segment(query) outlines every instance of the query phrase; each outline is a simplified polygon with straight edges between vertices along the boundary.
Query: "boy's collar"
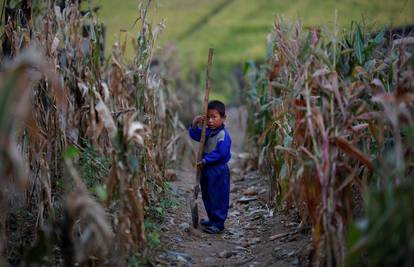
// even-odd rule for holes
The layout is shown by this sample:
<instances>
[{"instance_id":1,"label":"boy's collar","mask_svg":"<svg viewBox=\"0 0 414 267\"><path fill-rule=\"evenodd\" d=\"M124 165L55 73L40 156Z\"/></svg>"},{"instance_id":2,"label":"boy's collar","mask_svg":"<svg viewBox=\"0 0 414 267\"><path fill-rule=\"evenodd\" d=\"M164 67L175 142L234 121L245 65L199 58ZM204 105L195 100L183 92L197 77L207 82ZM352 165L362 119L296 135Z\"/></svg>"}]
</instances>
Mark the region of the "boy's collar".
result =
<instances>
[{"instance_id":1,"label":"boy's collar","mask_svg":"<svg viewBox=\"0 0 414 267\"><path fill-rule=\"evenodd\" d=\"M210 129L210 133L209 136L213 136L219 132L223 129L225 128L224 122L221 126L215 129L214 130Z\"/></svg>"}]
</instances>

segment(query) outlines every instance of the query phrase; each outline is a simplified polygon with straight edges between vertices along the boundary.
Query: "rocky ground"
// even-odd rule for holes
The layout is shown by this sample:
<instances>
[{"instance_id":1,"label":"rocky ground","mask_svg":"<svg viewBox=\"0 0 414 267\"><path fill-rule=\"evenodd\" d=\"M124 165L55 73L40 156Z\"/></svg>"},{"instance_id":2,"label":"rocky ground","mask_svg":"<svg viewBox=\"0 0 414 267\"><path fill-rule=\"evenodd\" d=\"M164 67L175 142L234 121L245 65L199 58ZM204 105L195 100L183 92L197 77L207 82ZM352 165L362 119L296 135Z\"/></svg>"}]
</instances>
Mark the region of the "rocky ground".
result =
<instances>
[{"instance_id":1,"label":"rocky ground","mask_svg":"<svg viewBox=\"0 0 414 267\"><path fill-rule=\"evenodd\" d=\"M157 266L304 266L308 265L308 253L310 249L310 236L299 229L299 223L286 214L277 212L267 206L267 197L266 182L259 178L257 172L248 172L239 174L233 173L231 193L231 205L225 231L219 235L209 235L198 229L194 229L191 225L191 214L188 205L181 205L169 211L164 227L165 231L162 238L163 250L156 259ZM181 171L178 176L178 181L174 182L174 191L181 200L180 203L187 203L186 199L191 196L191 188L185 186L184 178L189 174ZM202 205L200 200L199 205L200 215L205 217L205 211L201 209Z\"/></svg>"}]
</instances>

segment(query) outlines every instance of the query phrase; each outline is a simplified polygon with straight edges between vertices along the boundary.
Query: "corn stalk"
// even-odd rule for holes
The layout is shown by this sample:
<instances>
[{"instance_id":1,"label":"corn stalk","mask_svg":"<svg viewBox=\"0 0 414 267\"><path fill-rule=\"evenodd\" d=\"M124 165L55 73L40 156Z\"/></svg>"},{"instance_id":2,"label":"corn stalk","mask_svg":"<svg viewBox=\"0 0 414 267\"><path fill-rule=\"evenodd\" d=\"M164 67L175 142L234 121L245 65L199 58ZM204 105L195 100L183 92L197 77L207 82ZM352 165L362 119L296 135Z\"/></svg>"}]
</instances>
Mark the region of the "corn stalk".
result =
<instances>
[{"instance_id":1,"label":"corn stalk","mask_svg":"<svg viewBox=\"0 0 414 267\"><path fill-rule=\"evenodd\" d=\"M91 10L82 14L77 1L55 6L55 1L50 1L42 15L32 18L31 34L24 30L15 19L9 18L7 28L11 41L10 57L18 61L18 55L24 52L25 47L34 46L38 49L29 53L39 55L46 66L49 79L39 78L39 82L26 86L25 96L17 100L17 107L25 106L25 125L16 130L5 121L2 148L17 146L21 150L13 157L4 155L14 167L1 168L1 175L18 179L6 189L23 180L26 187L20 189L24 196L15 196L19 201L11 206L26 209L33 215L33 227L41 230L42 235L35 235L35 231L28 237L34 248L28 250L23 261L27 263L62 260L67 267L76 264L102 264L108 260L113 264L124 266L132 256L144 254L147 248L147 234L143 225L150 205L156 205L160 198L166 197L164 175L167 165L173 163L168 159L175 150L177 129L176 105L172 94L161 74L150 68L158 35L163 27L163 23L153 27L148 23L147 13L151 0L139 6L141 25L137 38L131 38L135 51L134 61L128 62L125 53L125 44L115 43L110 57L106 60L103 49L105 40L105 27L99 23ZM2 209L2 237L0 241L9 258L17 265L23 255L15 255L11 238L5 237L4 222L11 219L10 213ZM14 118L16 112L8 108L13 98L4 97L4 118ZM103 170L87 181L84 173L78 172L86 167ZM8 82L3 93L12 92L21 85ZM102 161L86 152L91 147L106 161ZM18 74L16 80L30 81L24 74ZM7 205L5 194L1 193L1 205ZM52 251L55 243L59 251ZM15 77L7 72L6 78ZM59 239L65 242L57 244Z\"/></svg>"},{"instance_id":2,"label":"corn stalk","mask_svg":"<svg viewBox=\"0 0 414 267\"><path fill-rule=\"evenodd\" d=\"M389 180L393 186L400 184L407 175L406 161L413 159L406 154L411 150L403 148L401 130L395 105L388 105L378 101L379 97L387 99L401 91L412 94L413 86L401 82L401 75L407 80L412 79L412 66L408 63L412 55L400 47L386 45L383 32L372 37L364 32L364 27L357 23L353 24L351 29L341 33L324 31L318 28L309 28L304 33L300 23L290 25L277 20L268 43L272 52L267 64L258 69L251 64L246 67L251 87L248 103L254 114L251 132L258 145L260 167L266 170L277 190L276 197L287 199L289 206L293 204L301 216L303 225L310 224L315 248L314 266L343 266L346 253L346 230L352 221L363 215L363 201L356 201L367 187L384 179L378 169L387 140L393 140L397 165ZM411 100L406 101L406 114L411 111Z\"/></svg>"}]
</instances>

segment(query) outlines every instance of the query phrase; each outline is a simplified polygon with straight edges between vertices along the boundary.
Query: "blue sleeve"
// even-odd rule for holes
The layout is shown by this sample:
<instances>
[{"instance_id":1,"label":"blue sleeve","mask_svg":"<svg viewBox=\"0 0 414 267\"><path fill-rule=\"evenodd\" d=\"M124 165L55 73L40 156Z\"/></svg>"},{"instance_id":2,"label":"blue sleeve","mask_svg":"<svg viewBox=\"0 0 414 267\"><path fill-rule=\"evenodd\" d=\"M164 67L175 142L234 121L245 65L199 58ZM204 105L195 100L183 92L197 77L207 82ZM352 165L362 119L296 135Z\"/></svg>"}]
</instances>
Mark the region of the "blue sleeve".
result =
<instances>
[{"instance_id":1,"label":"blue sleeve","mask_svg":"<svg viewBox=\"0 0 414 267\"><path fill-rule=\"evenodd\" d=\"M202 129L198 128L200 127L193 128L191 125L188 129L189 134L192 139L198 142L200 142Z\"/></svg>"},{"instance_id":2,"label":"blue sleeve","mask_svg":"<svg viewBox=\"0 0 414 267\"><path fill-rule=\"evenodd\" d=\"M219 161L225 160L230 155L231 141L231 140L228 135L225 135L224 140L218 142L215 149L211 152L207 154L204 155L203 159L203 163L207 165Z\"/></svg>"}]
</instances>

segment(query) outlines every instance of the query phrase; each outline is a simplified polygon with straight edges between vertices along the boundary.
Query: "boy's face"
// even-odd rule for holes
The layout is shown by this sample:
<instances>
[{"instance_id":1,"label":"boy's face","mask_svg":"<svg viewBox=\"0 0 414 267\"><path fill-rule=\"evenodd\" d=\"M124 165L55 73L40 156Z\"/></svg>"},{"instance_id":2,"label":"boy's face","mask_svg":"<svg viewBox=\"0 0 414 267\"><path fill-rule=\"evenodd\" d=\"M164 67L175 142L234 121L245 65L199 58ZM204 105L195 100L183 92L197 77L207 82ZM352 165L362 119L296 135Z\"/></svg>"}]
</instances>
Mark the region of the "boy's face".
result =
<instances>
[{"instance_id":1,"label":"boy's face","mask_svg":"<svg viewBox=\"0 0 414 267\"><path fill-rule=\"evenodd\" d=\"M213 130L218 128L221 127L225 120L225 117L222 117L218 111L214 109L209 109L207 113L207 124L209 128Z\"/></svg>"}]
</instances>

